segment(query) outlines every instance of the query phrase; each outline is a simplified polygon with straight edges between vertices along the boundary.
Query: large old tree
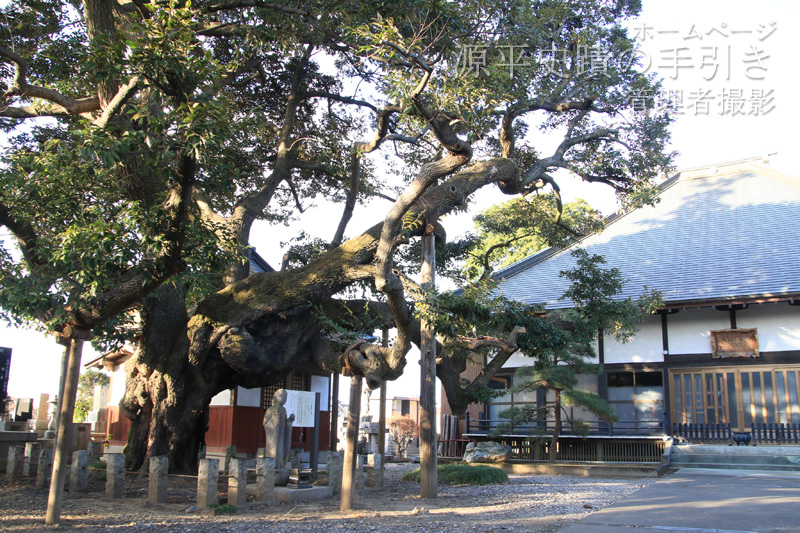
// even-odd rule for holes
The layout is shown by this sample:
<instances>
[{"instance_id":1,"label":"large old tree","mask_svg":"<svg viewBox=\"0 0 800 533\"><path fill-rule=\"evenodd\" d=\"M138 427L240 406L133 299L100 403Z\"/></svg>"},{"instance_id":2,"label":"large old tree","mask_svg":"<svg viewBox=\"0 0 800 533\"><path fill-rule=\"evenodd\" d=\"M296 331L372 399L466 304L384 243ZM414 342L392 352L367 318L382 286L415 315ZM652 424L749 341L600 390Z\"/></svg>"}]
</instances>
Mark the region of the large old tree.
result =
<instances>
[{"instance_id":1,"label":"large old tree","mask_svg":"<svg viewBox=\"0 0 800 533\"><path fill-rule=\"evenodd\" d=\"M347 365L372 387L401 375L406 354L418 330L405 271L397 252L448 213L464 208L475 191L491 185L512 196L557 188L555 171L570 172L587 181L605 183L631 202L648 201L654 179L671 161L664 151L669 116L641 96L654 94L658 84L636 70L634 44L619 23L638 12L638 2L621 0L344 2L233 0L166 1L89 0L68 2L25 0L2 8L7 27L0 35L0 74L5 85L0 118L6 137L0 170L0 222L7 231L0 256L1 312L12 321L34 320L50 330L91 329L99 343L109 345L135 335L141 340L127 368L128 384L121 408L133 422L127 450L130 467L139 467L148 455L169 455L173 469L189 470L205 427L210 397L236 385L255 387L275 382L304 361L338 372ZM254 222L288 224L294 212L324 198L343 205L338 228L323 219L309 234L330 230L324 247L298 240L279 270L247 277L247 248ZM396 327L393 345L349 344L345 330L364 330L366 324ZM373 227L347 240L347 224L358 203L384 201ZM380 295L370 303L348 299L357 285ZM461 363L439 362L443 375L456 376ZM131 309L139 312L141 325L128 323ZM536 331L528 332L526 343L536 343Z\"/></svg>"}]
</instances>

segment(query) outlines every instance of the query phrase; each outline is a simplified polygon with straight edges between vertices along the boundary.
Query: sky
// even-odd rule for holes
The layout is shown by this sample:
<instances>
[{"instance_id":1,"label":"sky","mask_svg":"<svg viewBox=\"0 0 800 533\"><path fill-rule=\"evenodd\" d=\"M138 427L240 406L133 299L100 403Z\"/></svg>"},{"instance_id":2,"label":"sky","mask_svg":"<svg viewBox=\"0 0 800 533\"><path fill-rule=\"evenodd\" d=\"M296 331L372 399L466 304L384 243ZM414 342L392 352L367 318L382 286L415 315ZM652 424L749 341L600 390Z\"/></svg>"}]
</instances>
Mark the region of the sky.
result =
<instances>
[{"instance_id":1,"label":"sky","mask_svg":"<svg viewBox=\"0 0 800 533\"><path fill-rule=\"evenodd\" d=\"M800 83L795 55L800 47L800 3L795 0L728 1L718 0L643 0L643 14L628 26L639 36L644 63L663 77L665 87L682 106L672 129L672 149L678 151L677 168L687 168L767 155L772 167L800 177L800 153L799 142L800 107L792 98ZM57 388L62 349L52 339L32 331L12 329L0 325L0 345L13 348L8 391L11 396L38 399L41 392L54 394ZM568 201L580 197L609 214L617 208L612 193L602 185L585 186L576 181L560 178L562 192ZM251 243L273 265L279 265L282 252L274 243L292 237L290 232L276 239L276 229L256 226ZM418 355L411 352L404 376L388 385L388 396L417 396L419 377ZM387 206L386 202L357 207L348 234L353 235L380 220ZM303 228L320 227L319 220L339 220L341 206L322 206L301 216ZM471 216L459 215L442 221L450 234L471 228ZM508 198L498 193L482 191L474 212ZM84 354L84 362L98 356L87 344ZM324 225L329 234L318 235L329 240L335 228ZM342 386L343 398L347 402L346 386Z\"/></svg>"}]
</instances>

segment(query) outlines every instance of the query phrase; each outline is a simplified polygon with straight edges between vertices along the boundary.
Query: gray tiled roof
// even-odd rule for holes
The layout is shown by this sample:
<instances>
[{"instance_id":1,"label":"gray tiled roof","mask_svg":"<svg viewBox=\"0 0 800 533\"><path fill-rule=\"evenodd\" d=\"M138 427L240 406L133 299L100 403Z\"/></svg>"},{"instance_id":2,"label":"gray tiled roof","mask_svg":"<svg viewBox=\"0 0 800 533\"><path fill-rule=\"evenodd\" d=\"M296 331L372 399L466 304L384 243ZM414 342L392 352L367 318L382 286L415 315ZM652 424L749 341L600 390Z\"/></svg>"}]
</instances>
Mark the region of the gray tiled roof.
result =
<instances>
[{"instance_id":1,"label":"gray tiled roof","mask_svg":"<svg viewBox=\"0 0 800 533\"><path fill-rule=\"evenodd\" d=\"M618 267L628 281L620 298L639 296L644 286L662 291L666 303L709 302L794 295L800 297L800 180L752 161L742 161L723 165L681 171L664 183L657 206L636 209L611 221L602 233L588 237L575 245L606 258L608 267ZM495 279L503 279L499 288L507 298L530 303L545 303L549 308L568 307L571 303L558 300L569 284L558 273L575 265L569 249L560 251L548 250L527 258L496 273Z\"/></svg>"}]
</instances>

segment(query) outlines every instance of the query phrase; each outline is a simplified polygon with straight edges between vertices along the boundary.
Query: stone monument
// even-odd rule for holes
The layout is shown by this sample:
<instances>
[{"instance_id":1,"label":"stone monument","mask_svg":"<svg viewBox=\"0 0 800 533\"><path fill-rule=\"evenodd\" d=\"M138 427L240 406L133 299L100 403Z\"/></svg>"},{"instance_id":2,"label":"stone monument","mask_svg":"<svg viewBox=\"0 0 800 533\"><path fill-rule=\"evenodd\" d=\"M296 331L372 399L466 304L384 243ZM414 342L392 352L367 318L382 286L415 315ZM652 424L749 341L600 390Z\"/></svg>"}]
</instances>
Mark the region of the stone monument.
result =
<instances>
[{"instance_id":1,"label":"stone monument","mask_svg":"<svg viewBox=\"0 0 800 533\"><path fill-rule=\"evenodd\" d=\"M287 399L287 390L280 389L275 392L271 407L266 411L263 422L266 436L265 456L274 459L275 463L276 485L284 486L289 482L289 469L288 465L290 460L292 426L295 418L294 414L288 416L284 405Z\"/></svg>"},{"instance_id":2,"label":"stone monument","mask_svg":"<svg viewBox=\"0 0 800 533\"><path fill-rule=\"evenodd\" d=\"M56 422L58 406L58 398L56 395L53 399L48 402L50 405L48 412L49 423L48 424L47 429L44 434L44 439L55 439L56 435Z\"/></svg>"}]
</instances>

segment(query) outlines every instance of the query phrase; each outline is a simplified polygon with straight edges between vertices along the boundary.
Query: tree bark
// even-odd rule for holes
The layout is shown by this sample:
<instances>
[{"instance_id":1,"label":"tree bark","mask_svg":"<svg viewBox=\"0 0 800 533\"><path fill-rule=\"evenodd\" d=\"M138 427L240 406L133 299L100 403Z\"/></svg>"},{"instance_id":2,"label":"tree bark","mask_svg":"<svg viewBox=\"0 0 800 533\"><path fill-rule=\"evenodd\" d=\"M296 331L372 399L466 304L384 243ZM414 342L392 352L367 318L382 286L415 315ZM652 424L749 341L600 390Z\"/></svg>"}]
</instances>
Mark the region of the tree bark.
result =
<instances>
[{"instance_id":1,"label":"tree bark","mask_svg":"<svg viewBox=\"0 0 800 533\"><path fill-rule=\"evenodd\" d=\"M380 222L361 235L349 240L308 265L294 270L256 274L231 285L201 301L193 317L187 319L184 304L176 288L163 288L145 300L142 343L126 366L128 380L125 396L120 404L121 410L133 423L126 451L129 468L140 469L149 455L169 455L171 471L191 471L196 463L196 455L206 429L209 401L219 391L239 386L250 388L266 386L279 381L300 364L310 363L332 372L340 372L345 366L344 356L322 333L323 326L315 306L330 308L333 296L356 281L374 279L376 270L373 264L384 224ZM412 205L408 212L422 217L423 203L443 214L462 204L469 195L487 184L518 179L517 166L512 160L498 159L476 164L452 176L444 183L427 191L422 201ZM384 380L394 380L402 374L405 358L387 357L396 347L383 347L364 343L349 352L348 363L354 374L365 378L370 389L377 388ZM398 317L393 319L412 320L410 316Z\"/></svg>"}]
</instances>

